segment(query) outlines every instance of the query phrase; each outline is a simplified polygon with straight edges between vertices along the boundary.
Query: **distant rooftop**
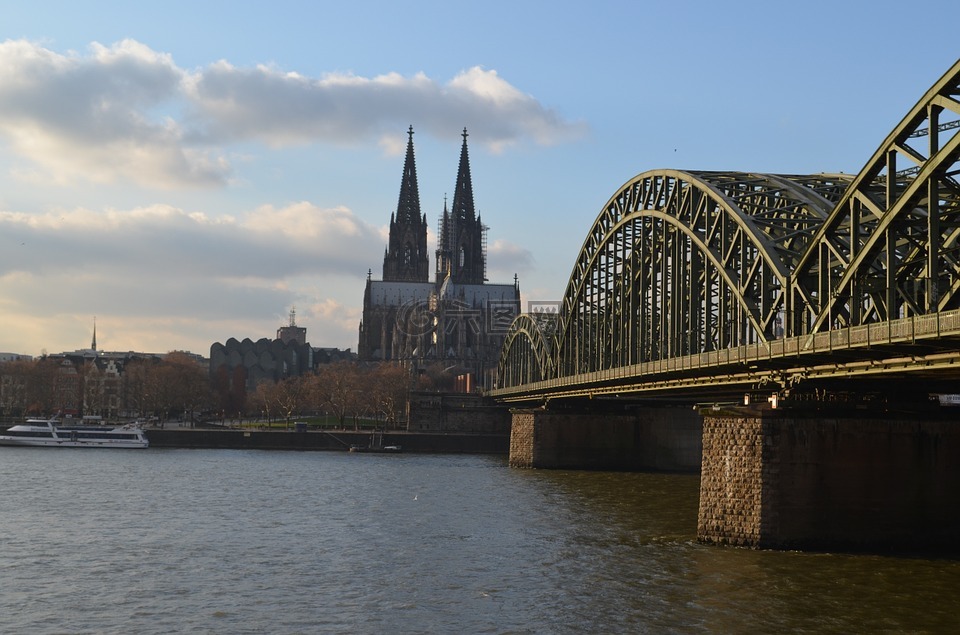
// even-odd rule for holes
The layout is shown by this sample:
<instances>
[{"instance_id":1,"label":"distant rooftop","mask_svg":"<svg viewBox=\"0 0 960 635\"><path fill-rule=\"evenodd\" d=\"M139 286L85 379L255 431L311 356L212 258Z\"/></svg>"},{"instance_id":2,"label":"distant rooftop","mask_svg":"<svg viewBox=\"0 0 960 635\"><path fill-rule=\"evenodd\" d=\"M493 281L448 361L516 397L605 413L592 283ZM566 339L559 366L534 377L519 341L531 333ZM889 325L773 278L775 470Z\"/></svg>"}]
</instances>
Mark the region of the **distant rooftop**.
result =
<instances>
[{"instance_id":1,"label":"distant rooftop","mask_svg":"<svg viewBox=\"0 0 960 635\"><path fill-rule=\"evenodd\" d=\"M5 362L25 360L33 360L32 356L23 354L16 353L0 352L0 362Z\"/></svg>"}]
</instances>

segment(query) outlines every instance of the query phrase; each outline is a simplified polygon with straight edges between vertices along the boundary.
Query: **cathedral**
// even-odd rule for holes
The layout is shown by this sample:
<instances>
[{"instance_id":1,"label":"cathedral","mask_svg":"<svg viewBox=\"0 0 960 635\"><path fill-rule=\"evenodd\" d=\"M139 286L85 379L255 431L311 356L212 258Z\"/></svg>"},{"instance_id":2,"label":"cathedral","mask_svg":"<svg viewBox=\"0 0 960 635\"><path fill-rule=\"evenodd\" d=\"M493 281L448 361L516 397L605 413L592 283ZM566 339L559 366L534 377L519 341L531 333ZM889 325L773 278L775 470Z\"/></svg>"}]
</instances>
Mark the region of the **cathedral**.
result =
<instances>
[{"instance_id":1,"label":"cathedral","mask_svg":"<svg viewBox=\"0 0 960 635\"><path fill-rule=\"evenodd\" d=\"M411 125L409 133L397 210L391 217L388 243L384 255L382 280L374 280L369 271L364 294L362 319L359 329L358 355L362 361L392 361L406 365L416 373L434 364L461 378L460 386L467 391L492 385L504 337L520 306L520 292L516 276L513 284L489 284L486 277L486 228L475 210L465 129L452 205L449 209L445 200L437 237L435 279L430 281L426 215L421 213Z\"/></svg>"}]
</instances>

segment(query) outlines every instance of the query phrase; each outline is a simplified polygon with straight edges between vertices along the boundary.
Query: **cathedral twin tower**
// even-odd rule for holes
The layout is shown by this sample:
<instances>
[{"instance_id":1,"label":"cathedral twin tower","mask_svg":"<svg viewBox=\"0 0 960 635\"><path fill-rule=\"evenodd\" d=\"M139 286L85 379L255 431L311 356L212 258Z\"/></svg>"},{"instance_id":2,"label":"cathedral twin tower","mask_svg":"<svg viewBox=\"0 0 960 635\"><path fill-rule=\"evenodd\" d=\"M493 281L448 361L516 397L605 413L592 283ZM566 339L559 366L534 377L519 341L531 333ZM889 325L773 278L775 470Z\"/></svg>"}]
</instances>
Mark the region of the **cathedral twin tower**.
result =
<instances>
[{"instance_id":1,"label":"cathedral twin tower","mask_svg":"<svg viewBox=\"0 0 960 635\"><path fill-rule=\"evenodd\" d=\"M445 204L440 226L436 256L436 282L441 283L449 276L454 282L466 284L482 284L485 280L484 227L475 212L467 146L467 133L465 128L452 210L448 210ZM413 143L413 126L408 129L408 141L397 211L391 218L389 239L384 258L383 281L425 282L429 280L429 260L427 250L427 215L421 213Z\"/></svg>"},{"instance_id":2,"label":"cathedral twin tower","mask_svg":"<svg viewBox=\"0 0 960 635\"><path fill-rule=\"evenodd\" d=\"M411 125L409 132L397 211L391 216L388 244L384 256L382 281L367 278L358 350L361 361L394 361L410 365L414 371L439 362L456 374L469 375L476 386L487 384L496 366L503 339L510 322L519 312L519 288L517 284L490 284L486 282L485 228L475 210L465 128L452 207L445 203L437 238L435 281L430 282L426 215L421 212Z\"/></svg>"}]
</instances>

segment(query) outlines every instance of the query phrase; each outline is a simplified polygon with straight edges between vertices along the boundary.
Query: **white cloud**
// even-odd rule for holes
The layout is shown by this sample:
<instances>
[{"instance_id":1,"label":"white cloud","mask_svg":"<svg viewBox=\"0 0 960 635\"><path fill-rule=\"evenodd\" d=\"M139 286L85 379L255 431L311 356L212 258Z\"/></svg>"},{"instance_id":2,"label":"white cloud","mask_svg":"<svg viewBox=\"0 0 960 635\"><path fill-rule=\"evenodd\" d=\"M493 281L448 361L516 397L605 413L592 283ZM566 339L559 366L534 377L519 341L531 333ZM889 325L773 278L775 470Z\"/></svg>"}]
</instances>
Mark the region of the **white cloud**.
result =
<instances>
[{"instance_id":1,"label":"white cloud","mask_svg":"<svg viewBox=\"0 0 960 635\"><path fill-rule=\"evenodd\" d=\"M374 262L385 241L383 229L364 222L346 208L323 209L303 201L280 209L266 205L239 219L231 216L214 217L161 205L125 211L114 210L101 213L83 209L34 215L0 211L0 277L14 272L44 273L57 271L113 273L121 269L124 274L205 277L223 280L256 278L277 279L293 275L358 274Z\"/></svg>"},{"instance_id":2,"label":"white cloud","mask_svg":"<svg viewBox=\"0 0 960 635\"><path fill-rule=\"evenodd\" d=\"M349 345L355 338L358 316L327 296L331 285L350 289L359 302L366 271L384 249L383 228L368 225L346 208L325 209L303 202L280 208L260 207L242 218L210 216L161 205L124 211L95 212L83 209L34 215L0 211L0 322L10 324L43 323L51 330L77 328L80 348L93 315L107 316L116 329L142 333L173 332L167 344L190 337L184 346L202 352L215 340L233 336L272 336L280 315L293 304L312 307L302 316L329 322L323 333L315 333L316 345ZM212 324L221 329L240 324L248 330L212 332ZM79 315L89 317L68 327L63 325ZM192 326L176 335L175 323L183 327L188 321ZM120 338L108 346L123 348ZM148 343L130 344L144 350Z\"/></svg>"},{"instance_id":3,"label":"white cloud","mask_svg":"<svg viewBox=\"0 0 960 635\"><path fill-rule=\"evenodd\" d=\"M393 72L369 78L335 72L315 79L269 66L238 68L223 60L192 72L178 67L171 57L130 39L108 46L92 43L86 55L59 53L23 39L0 42L0 135L20 157L33 165L14 165L14 172L66 184L80 179L98 183L127 181L155 188L224 186L232 174L225 145L255 140L274 147L314 143L356 144L371 139L388 139L411 122L419 130L449 139L467 124L473 141L497 150L529 139L540 144L558 143L583 134L584 125L569 122L501 78L496 71L472 67L444 84L421 73L406 77Z\"/></svg>"},{"instance_id":4,"label":"white cloud","mask_svg":"<svg viewBox=\"0 0 960 635\"><path fill-rule=\"evenodd\" d=\"M514 243L501 239L497 239L488 247L487 258L488 265L490 269L489 274L501 282L505 282L515 274L522 275L531 271L535 268L533 255L529 250Z\"/></svg>"},{"instance_id":5,"label":"white cloud","mask_svg":"<svg viewBox=\"0 0 960 635\"><path fill-rule=\"evenodd\" d=\"M109 48L93 44L89 56L61 55L26 41L0 42L0 134L16 153L44 169L46 178L61 183L82 179L103 183L122 179L153 187L221 185L230 172L226 161L208 148L185 146L181 126L171 115L178 106L185 73L175 66L169 55L158 54L141 44L127 39Z\"/></svg>"},{"instance_id":6,"label":"white cloud","mask_svg":"<svg viewBox=\"0 0 960 635\"><path fill-rule=\"evenodd\" d=\"M315 301L301 308L297 308L298 322L302 322L304 317L308 320L326 325L328 330L332 327L344 333L348 333L346 341L351 342L360 322L362 311L358 303L348 307L335 299L327 298ZM351 348L356 348L355 343Z\"/></svg>"}]
</instances>

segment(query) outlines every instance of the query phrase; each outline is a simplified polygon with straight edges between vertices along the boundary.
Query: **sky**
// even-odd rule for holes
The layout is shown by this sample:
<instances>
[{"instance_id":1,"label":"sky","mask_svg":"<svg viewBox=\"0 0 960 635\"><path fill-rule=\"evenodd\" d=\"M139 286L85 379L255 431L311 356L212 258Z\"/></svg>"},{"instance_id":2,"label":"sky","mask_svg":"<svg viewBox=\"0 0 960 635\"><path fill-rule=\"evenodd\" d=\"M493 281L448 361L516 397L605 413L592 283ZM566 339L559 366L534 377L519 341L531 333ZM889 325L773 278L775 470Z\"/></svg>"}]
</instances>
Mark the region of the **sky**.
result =
<instances>
[{"instance_id":1,"label":"sky","mask_svg":"<svg viewBox=\"0 0 960 635\"><path fill-rule=\"evenodd\" d=\"M633 176L652 169L729 170L789 174L857 172L923 93L959 58L960 2L933 0L919 13L902 2L810 1L800 3L656 1L315 2L273 1L57 2L4 3L0 25L0 352L37 355L89 348L95 322L99 350L161 353L177 349L207 355L213 342L274 336L292 311L313 346L356 349L365 278L380 279L390 216L397 208L408 126L413 126L420 199L430 227L428 249L433 253L438 219L454 188L463 130L467 128L475 206L488 228L488 278L494 283L519 282L524 303L559 300L590 225L612 195Z\"/></svg>"}]
</instances>

